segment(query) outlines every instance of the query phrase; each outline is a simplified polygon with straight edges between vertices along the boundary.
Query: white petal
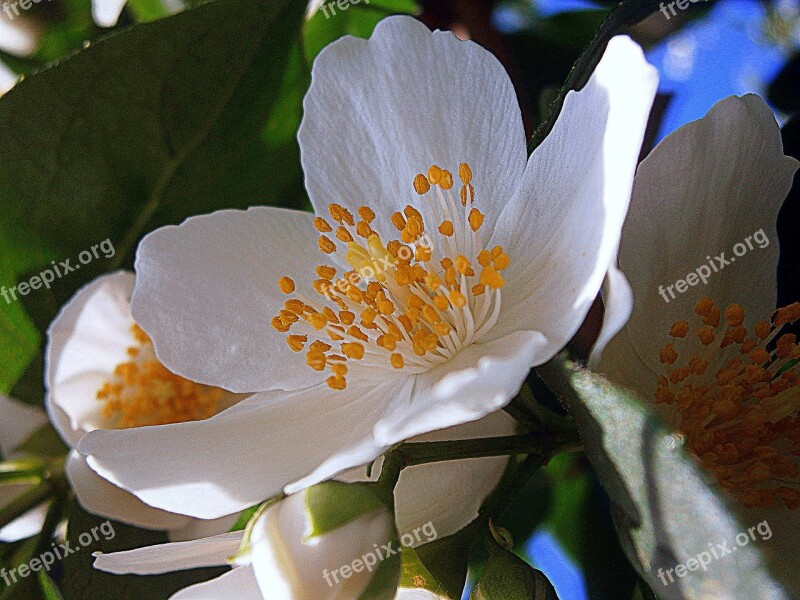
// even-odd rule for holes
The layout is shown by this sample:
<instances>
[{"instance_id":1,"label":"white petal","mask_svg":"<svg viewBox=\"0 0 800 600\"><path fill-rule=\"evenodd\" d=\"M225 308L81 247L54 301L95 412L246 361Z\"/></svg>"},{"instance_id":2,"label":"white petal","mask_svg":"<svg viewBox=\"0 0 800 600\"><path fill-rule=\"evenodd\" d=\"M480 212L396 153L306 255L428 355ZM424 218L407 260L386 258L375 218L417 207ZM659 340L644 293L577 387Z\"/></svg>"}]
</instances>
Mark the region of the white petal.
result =
<instances>
[{"instance_id":1,"label":"white petal","mask_svg":"<svg viewBox=\"0 0 800 600\"><path fill-rule=\"evenodd\" d=\"M457 184L459 163L468 162L474 171L474 186L490 229L500 208L512 195L524 170L526 151L524 132L518 103L511 81L496 57L473 42L459 41L452 32L432 32L412 17L396 16L381 20L369 41L347 37L330 44L316 59L312 73L312 83L304 102L304 116L299 135L307 191L318 214L327 214L327 204L335 201L353 210L362 203L381 209L374 227L382 234L393 230L387 218L417 197L412 184L415 176L435 164L452 172ZM414 203L425 214L425 203Z\"/></svg>"},{"instance_id":2,"label":"white petal","mask_svg":"<svg viewBox=\"0 0 800 600\"><path fill-rule=\"evenodd\" d=\"M234 513L234 514L210 520L192 518L187 525L176 529L170 529L168 533L170 542L176 542L193 540L222 534L230 531L239 519L240 513Z\"/></svg>"},{"instance_id":3,"label":"white petal","mask_svg":"<svg viewBox=\"0 0 800 600\"><path fill-rule=\"evenodd\" d=\"M632 203L623 234L618 263L631 282L635 300L632 315L623 333L610 342L599 368L613 377L647 395L655 385L655 374L662 372L657 352L665 342L672 322L693 319L695 302L706 295L723 306L733 302L743 305L749 323L770 317L776 302L775 276L778 256L776 225L777 213L791 185L798 162L783 155L780 134L772 112L760 98L753 96L727 98L716 104L704 118L684 126L660 143L640 166L636 178ZM667 287L704 265L721 253L736 260L716 273L708 266L707 285L698 279L696 286L672 299ZM753 247L740 257L734 257L733 247L750 236ZM643 390L640 386L643 363L652 383ZM768 243L762 249L752 236L761 229ZM682 340L672 340L679 352ZM659 292L660 286L670 302L666 302ZM637 359L630 359L631 344Z\"/></svg>"},{"instance_id":4,"label":"white petal","mask_svg":"<svg viewBox=\"0 0 800 600\"><path fill-rule=\"evenodd\" d=\"M92 0L92 12L94 21L101 27L109 28L116 25L126 2L126 0Z\"/></svg>"},{"instance_id":5,"label":"white petal","mask_svg":"<svg viewBox=\"0 0 800 600\"><path fill-rule=\"evenodd\" d=\"M249 565L235 568L229 572L212 580L190 586L171 596L170 600L228 600L232 599L241 600L265 600L258 587L252 566Z\"/></svg>"},{"instance_id":6,"label":"white petal","mask_svg":"<svg viewBox=\"0 0 800 600\"><path fill-rule=\"evenodd\" d=\"M0 451L3 457L7 458L13 455L16 448L22 443L34 432L47 423L47 416L41 409L18 402L0 393Z\"/></svg>"},{"instance_id":7,"label":"white petal","mask_svg":"<svg viewBox=\"0 0 800 600\"><path fill-rule=\"evenodd\" d=\"M523 181L515 197L504 209L490 245L502 244L513 261L505 272L504 305L500 320L490 333L495 338L519 329L540 330L552 343L552 354L564 346L577 330L599 292L604 276L615 259L622 225L628 205L636 164L657 82L656 71L647 64L639 47L626 36L613 38L589 82L581 91L569 93L553 130L530 158Z\"/></svg>"},{"instance_id":8,"label":"white petal","mask_svg":"<svg viewBox=\"0 0 800 600\"><path fill-rule=\"evenodd\" d=\"M604 309L601 330L592 348L589 360L590 367L596 367L599 362L603 351L611 340L622 330L630 317L633 307L633 292L626 276L613 264L609 269L603 284L602 295Z\"/></svg>"},{"instance_id":9,"label":"white petal","mask_svg":"<svg viewBox=\"0 0 800 600\"><path fill-rule=\"evenodd\" d=\"M336 392L325 386L291 392L269 392L256 395L205 421L114 431L97 431L89 433L80 441L79 450L89 456L89 465L104 477L130 491L153 506L201 518L215 518L242 510L279 493L285 485L314 471L316 483L348 468L369 462L381 454L385 448L374 441L373 428L391 404L407 405L413 377L372 387L360 387L352 383L344 392Z\"/></svg>"},{"instance_id":10,"label":"white petal","mask_svg":"<svg viewBox=\"0 0 800 600\"><path fill-rule=\"evenodd\" d=\"M19 24L10 23L0 16L0 49L14 55L21 56L30 56L38 49L41 36L41 32L30 25L30 23L23 24Z\"/></svg>"},{"instance_id":11,"label":"white petal","mask_svg":"<svg viewBox=\"0 0 800 600\"><path fill-rule=\"evenodd\" d=\"M192 541L170 543L111 553L96 553L94 565L97 569L115 574L156 575L180 570L227 565L229 558L237 553L244 533L240 531Z\"/></svg>"},{"instance_id":12,"label":"white petal","mask_svg":"<svg viewBox=\"0 0 800 600\"><path fill-rule=\"evenodd\" d=\"M288 297L279 290L278 281L282 275L293 277L300 291L306 291L315 277L314 268L324 262L317 246L317 233L312 224L313 214L265 206L245 211L227 210L188 219L182 225L164 227L148 235L140 244L136 260L137 280L132 302L133 315L142 328L151 336L158 357L168 369L188 379L238 392L248 392L309 387L323 377L307 367L304 354L291 352L283 335L275 331L270 324Z\"/></svg>"},{"instance_id":13,"label":"white petal","mask_svg":"<svg viewBox=\"0 0 800 600\"><path fill-rule=\"evenodd\" d=\"M71 485L80 503L88 512L128 524L149 529L162 530L185 527L192 522L191 518L157 509L147 505L132 494L114 485L101 477L89 468L84 457L74 450L68 457L66 471Z\"/></svg>"},{"instance_id":14,"label":"white petal","mask_svg":"<svg viewBox=\"0 0 800 600\"><path fill-rule=\"evenodd\" d=\"M264 597L273 600L335 600L347 598L359 598L373 576L373 569L353 571L348 578L340 577L335 573L342 567L375 552L375 548L390 543L393 528L389 512L385 509L365 515L309 541L304 540L309 527L304 494L295 494L268 509L254 525L252 537L252 562L258 583Z\"/></svg>"},{"instance_id":15,"label":"white petal","mask_svg":"<svg viewBox=\"0 0 800 600\"><path fill-rule=\"evenodd\" d=\"M16 73L10 69L4 63L0 62L0 96L6 93L16 84L18 77Z\"/></svg>"},{"instance_id":16,"label":"white petal","mask_svg":"<svg viewBox=\"0 0 800 600\"><path fill-rule=\"evenodd\" d=\"M402 471L395 492L397 528L401 534L418 532L415 545L446 537L458 531L477 517L480 506L501 479L508 457L491 457L442 462L409 467ZM480 420L413 438L409 442L457 440L511 435L515 433L516 421L503 411L497 411Z\"/></svg>"},{"instance_id":17,"label":"white petal","mask_svg":"<svg viewBox=\"0 0 800 600\"><path fill-rule=\"evenodd\" d=\"M46 399L47 409L53 423L65 439L72 444L76 443L84 432L101 426L100 410L102 405L96 400L96 393L107 379L111 377L117 364L130 360L126 350L135 342L130 328L134 325L130 310L130 298L134 283L133 273L120 271L97 278L80 289L62 308L47 331L48 342L45 357L45 381L48 392Z\"/></svg>"},{"instance_id":18,"label":"white petal","mask_svg":"<svg viewBox=\"0 0 800 600\"><path fill-rule=\"evenodd\" d=\"M519 390L531 367L540 363L542 349L547 347L547 342L539 332L519 331L492 342L474 344L465 349L449 362L417 377L413 395L408 405L394 405L392 413L386 416L376 427L376 437L387 446L417 435L477 420L505 406Z\"/></svg>"},{"instance_id":19,"label":"white petal","mask_svg":"<svg viewBox=\"0 0 800 600\"><path fill-rule=\"evenodd\" d=\"M49 503L45 503L32 509L0 529L0 542L10 543L31 537L39 533L45 520ZM9 484L0 486L0 507L5 506L20 495L32 489L33 485L29 484Z\"/></svg>"},{"instance_id":20,"label":"white petal","mask_svg":"<svg viewBox=\"0 0 800 600\"><path fill-rule=\"evenodd\" d=\"M425 589L399 588L395 600L445 600L445 598Z\"/></svg>"}]
</instances>

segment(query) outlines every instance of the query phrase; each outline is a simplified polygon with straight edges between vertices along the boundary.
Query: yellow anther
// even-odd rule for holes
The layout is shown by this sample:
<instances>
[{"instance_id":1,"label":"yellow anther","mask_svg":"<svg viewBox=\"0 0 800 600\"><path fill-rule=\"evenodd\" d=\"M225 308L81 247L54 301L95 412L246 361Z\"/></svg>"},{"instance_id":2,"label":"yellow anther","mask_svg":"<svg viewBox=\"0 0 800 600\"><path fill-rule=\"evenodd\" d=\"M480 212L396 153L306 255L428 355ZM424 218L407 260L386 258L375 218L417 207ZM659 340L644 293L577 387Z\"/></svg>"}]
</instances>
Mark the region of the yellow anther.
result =
<instances>
[{"instance_id":1,"label":"yellow anther","mask_svg":"<svg viewBox=\"0 0 800 600\"><path fill-rule=\"evenodd\" d=\"M469 276L474 276L474 271L469 260L463 255L458 255L454 262L454 267L456 271L462 275Z\"/></svg>"},{"instance_id":2,"label":"yellow anther","mask_svg":"<svg viewBox=\"0 0 800 600\"><path fill-rule=\"evenodd\" d=\"M395 350L396 346L397 340L391 333L386 333L388 334L383 334L376 339L376 344L381 347L391 352L391 351Z\"/></svg>"},{"instance_id":3,"label":"yellow anther","mask_svg":"<svg viewBox=\"0 0 800 600\"><path fill-rule=\"evenodd\" d=\"M417 246L415 253L415 259L419 262L428 262L431 258L431 248L427 246Z\"/></svg>"},{"instance_id":4,"label":"yellow anther","mask_svg":"<svg viewBox=\"0 0 800 600\"><path fill-rule=\"evenodd\" d=\"M284 276L279 279L279 286L282 292L286 294L289 294L294 292L296 288L295 283L291 278Z\"/></svg>"},{"instance_id":5,"label":"yellow anther","mask_svg":"<svg viewBox=\"0 0 800 600\"><path fill-rule=\"evenodd\" d=\"M316 229L321 233L326 233L332 231L332 227L324 218L320 217L315 217L313 222Z\"/></svg>"},{"instance_id":6,"label":"yellow anther","mask_svg":"<svg viewBox=\"0 0 800 600\"><path fill-rule=\"evenodd\" d=\"M343 226L339 226L336 231L336 238L340 241L347 243L353 242L353 238L349 231L345 228Z\"/></svg>"},{"instance_id":7,"label":"yellow anther","mask_svg":"<svg viewBox=\"0 0 800 600\"><path fill-rule=\"evenodd\" d=\"M374 233L370 226L368 222L364 221L359 221L356 227L356 231L359 236L366 239L370 237Z\"/></svg>"},{"instance_id":8,"label":"yellow anther","mask_svg":"<svg viewBox=\"0 0 800 600\"><path fill-rule=\"evenodd\" d=\"M493 247L490 253L491 254L492 260L496 260L503 252L503 247L498 245L498 246Z\"/></svg>"},{"instance_id":9,"label":"yellow anther","mask_svg":"<svg viewBox=\"0 0 800 600\"><path fill-rule=\"evenodd\" d=\"M357 325L352 325L347 329L347 334L354 338L358 339L362 341L368 341L368 337Z\"/></svg>"},{"instance_id":10,"label":"yellow anther","mask_svg":"<svg viewBox=\"0 0 800 600\"><path fill-rule=\"evenodd\" d=\"M362 206L357 209L358 214L362 219L368 223L371 223L376 217L376 216L373 210L366 206Z\"/></svg>"},{"instance_id":11,"label":"yellow anther","mask_svg":"<svg viewBox=\"0 0 800 600\"><path fill-rule=\"evenodd\" d=\"M316 340L309 346L309 350L313 352L322 353L329 352L332 348L332 346L320 340Z\"/></svg>"},{"instance_id":12,"label":"yellow anther","mask_svg":"<svg viewBox=\"0 0 800 600\"><path fill-rule=\"evenodd\" d=\"M402 213L396 212L391 215L391 220L393 224L398 231L403 231L406 226L406 220Z\"/></svg>"},{"instance_id":13,"label":"yellow anther","mask_svg":"<svg viewBox=\"0 0 800 600\"><path fill-rule=\"evenodd\" d=\"M271 321L271 326L277 331L281 333L287 333L290 329L290 325L284 323L282 319L276 316Z\"/></svg>"},{"instance_id":14,"label":"yellow anther","mask_svg":"<svg viewBox=\"0 0 800 600\"><path fill-rule=\"evenodd\" d=\"M337 270L333 267L321 265L317 267L316 272L319 277L330 281L336 276Z\"/></svg>"},{"instance_id":15,"label":"yellow anther","mask_svg":"<svg viewBox=\"0 0 800 600\"><path fill-rule=\"evenodd\" d=\"M770 335L772 328L771 324L767 321L760 321L756 323L754 331L756 335L760 340L764 340Z\"/></svg>"},{"instance_id":16,"label":"yellow anther","mask_svg":"<svg viewBox=\"0 0 800 600\"><path fill-rule=\"evenodd\" d=\"M434 298L434 304L440 311L444 311L448 309L449 303L447 298L444 294L440 293Z\"/></svg>"},{"instance_id":17,"label":"yellow anther","mask_svg":"<svg viewBox=\"0 0 800 600\"><path fill-rule=\"evenodd\" d=\"M321 352L310 350L307 354L307 365L313 369L317 371L324 371L326 367L327 363L327 359L325 355Z\"/></svg>"},{"instance_id":18,"label":"yellow anther","mask_svg":"<svg viewBox=\"0 0 800 600\"><path fill-rule=\"evenodd\" d=\"M360 343L354 342L346 342L341 344L341 349L343 354L348 358L358 360L363 359L365 352L364 346Z\"/></svg>"},{"instance_id":19,"label":"yellow anther","mask_svg":"<svg viewBox=\"0 0 800 600\"><path fill-rule=\"evenodd\" d=\"M480 277L480 283L487 286L491 289L501 289L506 284L503 278L493 267L487 267L482 270Z\"/></svg>"},{"instance_id":20,"label":"yellow anther","mask_svg":"<svg viewBox=\"0 0 800 600\"><path fill-rule=\"evenodd\" d=\"M303 314L305 308L305 304L301 301L297 299L288 299L284 304L284 309L299 315Z\"/></svg>"},{"instance_id":21,"label":"yellow anther","mask_svg":"<svg viewBox=\"0 0 800 600\"><path fill-rule=\"evenodd\" d=\"M688 335L689 329L689 324L686 320L681 320L674 323L671 328L669 334L671 337L680 338L684 338Z\"/></svg>"},{"instance_id":22,"label":"yellow anther","mask_svg":"<svg viewBox=\"0 0 800 600\"><path fill-rule=\"evenodd\" d=\"M485 293L486 287L482 284L475 284L472 288L472 292L475 297L479 296Z\"/></svg>"},{"instance_id":23,"label":"yellow anther","mask_svg":"<svg viewBox=\"0 0 800 600\"><path fill-rule=\"evenodd\" d=\"M697 334L702 344L706 345L710 345L715 339L715 335L714 328L710 326L705 326L698 329Z\"/></svg>"},{"instance_id":24,"label":"yellow anther","mask_svg":"<svg viewBox=\"0 0 800 600\"><path fill-rule=\"evenodd\" d=\"M661 363L668 364L674 364L678 357L677 353L671 343L667 343L664 347L661 348L659 355L659 359Z\"/></svg>"},{"instance_id":25,"label":"yellow anther","mask_svg":"<svg viewBox=\"0 0 800 600\"><path fill-rule=\"evenodd\" d=\"M422 317L429 323L433 324L437 323L441 320L439 316L434 307L430 305L425 305L422 310Z\"/></svg>"},{"instance_id":26,"label":"yellow anther","mask_svg":"<svg viewBox=\"0 0 800 600\"><path fill-rule=\"evenodd\" d=\"M343 363L337 363L331 365L331 370L334 375L340 377L344 377L348 372L348 367Z\"/></svg>"},{"instance_id":27,"label":"yellow anther","mask_svg":"<svg viewBox=\"0 0 800 600\"><path fill-rule=\"evenodd\" d=\"M415 178L413 184L415 191L420 195L424 195L429 191L431 187L430 183L426 177L422 174L418 174Z\"/></svg>"},{"instance_id":28,"label":"yellow anther","mask_svg":"<svg viewBox=\"0 0 800 600\"><path fill-rule=\"evenodd\" d=\"M392 354L390 359L392 367L396 369L402 369L404 366L404 360L402 355L398 353Z\"/></svg>"},{"instance_id":29,"label":"yellow anther","mask_svg":"<svg viewBox=\"0 0 800 600\"><path fill-rule=\"evenodd\" d=\"M343 377L333 375L326 380L327 385L332 389L337 391L341 391L346 389L346 379Z\"/></svg>"},{"instance_id":30,"label":"yellow anther","mask_svg":"<svg viewBox=\"0 0 800 600\"><path fill-rule=\"evenodd\" d=\"M324 235L320 235L318 242L319 248L323 253L330 254L335 253L336 249L334 242Z\"/></svg>"},{"instance_id":31,"label":"yellow anther","mask_svg":"<svg viewBox=\"0 0 800 600\"><path fill-rule=\"evenodd\" d=\"M299 352L303 350L304 346L308 339L306 335L289 335L287 338L287 342L291 349L295 352Z\"/></svg>"},{"instance_id":32,"label":"yellow anther","mask_svg":"<svg viewBox=\"0 0 800 600\"><path fill-rule=\"evenodd\" d=\"M437 185L441 182L443 175L443 170L439 167L434 165L429 168L427 178L432 185Z\"/></svg>"},{"instance_id":33,"label":"yellow anther","mask_svg":"<svg viewBox=\"0 0 800 600\"><path fill-rule=\"evenodd\" d=\"M318 313L313 313L307 317L308 322L317 330L321 330L327 325L328 321L327 317L322 313L316 312Z\"/></svg>"},{"instance_id":34,"label":"yellow anther","mask_svg":"<svg viewBox=\"0 0 800 600\"><path fill-rule=\"evenodd\" d=\"M383 315L391 315L395 311L395 307L394 303L388 300L383 300L378 303L378 308L379 312Z\"/></svg>"},{"instance_id":35,"label":"yellow anther","mask_svg":"<svg viewBox=\"0 0 800 600\"><path fill-rule=\"evenodd\" d=\"M439 226L438 229L439 233L447 237L453 236L454 232L454 226L452 222L448 220L444 220Z\"/></svg>"},{"instance_id":36,"label":"yellow anther","mask_svg":"<svg viewBox=\"0 0 800 600\"><path fill-rule=\"evenodd\" d=\"M466 306L466 299L462 293L457 290L452 290L449 295L450 301L454 307L458 308L462 308Z\"/></svg>"},{"instance_id":37,"label":"yellow anther","mask_svg":"<svg viewBox=\"0 0 800 600\"><path fill-rule=\"evenodd\" d=\"M355 319L355 314L350 311L340 311L339 316L341 322L345 325L350 325L354 323Z\"/></svg>"},{"instance_id":38,"label":"yellow anther","mask_svg":"<svg viewBox=\"0 0 800 600\"><path fill-rule=\"evenodd\" d=\"M477 257L477 260L480 266L487 267L491 263L492 259L490 252L484 249L485 250L481 250Z\"/></svg>"},{"instance_id":39,"label":"yellow anther","mask_svg":"<svg viewBox=\"0 0 800 600\"><path fill-rule=\"evenodd\" d=\"M501 271L507 268L510 264L510 257L504 253L501 253L498 257L494 259L493 266L497 271Z\"/></svg>"},{"instance_id":40,"label":"yellow anther","mask_svg":"<svg viewBox=\"0 0 800 600\"><path fill-rule=\"evenodd\" d=\"M745 316L743 308L737 304L731 304L726 308L725 313L726 323L732 327L739 327L744 321Z\"/></svg>"},{"instance_id":41,"label":"yellow anther","mask_svg":"<svg viewBox=\"0 0 800 600\"><path fill-rule=\"evenodd\" d=\"M473 173L471 167L466 163L461 163L459 167L459 176L461 180L465 185L469 185L472 181Z\"/></svg>"},{"instance_id":42,"label":"yellow anther","mask_svg":"<svg viewBox=\"0 0 800 600\"><path fill-rule=\"evenodd\" d=\"M425 278L425 283L430 289L434 291L438 289L442 284L441 279L434 273L428 273Z\"/></svg>"},{"instance_id":43,"label":"yellow anther","mask_svg":"<svg viewBox=\"0 0 800 600\"><path fill-rule=\"evenodd\" d=\"M452 189L454 183L452 173L446 170L443 172L442 179L440 185L443 189L448 190Z\"/></svg>"},{"instance_id":44,"label":"yellow anther","mask_svg":"<svg viewBox=\"0 0 800 600\"><path fill-rule=\"evenodd\" d=\"M468 219L470 226L473 231L478 231L484 221L484 215L476 208L471 208Z\"/></svg>"}]
</instances>

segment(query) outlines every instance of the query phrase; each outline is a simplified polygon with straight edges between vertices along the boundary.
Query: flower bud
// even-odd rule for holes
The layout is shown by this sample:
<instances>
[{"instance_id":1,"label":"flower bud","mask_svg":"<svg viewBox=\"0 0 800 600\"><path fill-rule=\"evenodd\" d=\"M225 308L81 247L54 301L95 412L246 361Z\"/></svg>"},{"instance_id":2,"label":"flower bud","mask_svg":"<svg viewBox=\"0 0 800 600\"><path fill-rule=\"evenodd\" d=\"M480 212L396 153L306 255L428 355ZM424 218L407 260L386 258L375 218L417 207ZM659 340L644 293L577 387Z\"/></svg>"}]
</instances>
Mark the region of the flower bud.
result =
<instances>
[{"instance_id":1,"label":"flower bud","mask_svg":"<svg viewBox=\"0 0 800 600\"><path fill-rule=\"evenodd\" d=\"M251 559L258 583L264 597L276 600L353 600L362 598L391 600L395 594L400 572L400 549L392 513L372 492L368 485L327 482L290 496L269 507L253 524L250 540Z\"/></svg>"}]
</instances>

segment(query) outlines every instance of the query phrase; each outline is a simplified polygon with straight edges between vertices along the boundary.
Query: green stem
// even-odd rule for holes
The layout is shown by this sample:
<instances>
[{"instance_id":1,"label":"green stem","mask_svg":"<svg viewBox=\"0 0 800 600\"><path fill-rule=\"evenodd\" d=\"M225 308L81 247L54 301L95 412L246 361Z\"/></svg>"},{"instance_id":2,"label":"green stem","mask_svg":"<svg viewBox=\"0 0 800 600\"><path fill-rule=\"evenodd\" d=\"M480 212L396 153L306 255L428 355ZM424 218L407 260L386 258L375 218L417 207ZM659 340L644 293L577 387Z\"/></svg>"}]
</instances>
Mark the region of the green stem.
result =
<instances>
[{"instance_id":1,"label":"green stem","mask_svg":"<svg viewBox=\"0 0 800 600\"><path fill-rule=\"evenodd\" d=\"M4 527L30 510L38 506L54 495L63 494L67 486L62 463L54 463L50 465L50 470L45 470L42 474L43 480L31 489L23 493L0 509L0 528Z\"/></svg>"},{"instance_id":2,"label":"green stem","mask_svg":"<svg viewBox=\"0 0 800 600\"><path fill-rule=\"evenodd\" d=\"M55 491L55 486L49 481L43 481L32 489L20 495L11 502L0 509L0 528L4 527L48 499Z\"/></svg>"},{"instance_id":3,"label":"green stem","mask_svg":"<svg viewBox=\"0 0 800 600\"><path fill-rule=\"evenodd\" d=\"M660 0L623 0L608 16L600 27L589 45L576 62L570 72L558 96L551 109L547 118L537 129L530 141L528 149L530 154L542 142L552 129L561 111L565 98L569 91L582 89L589 80L595 68L600 61L610 39L621 32L627 27L636 24L658 10Z\"/></svg>"},{"instance_id":4,"label":"green stem","mask_svg":"<svg viewBox=\"0 0 800 600\"><path fill-rule=\"evenodd\" d=\"M575 448L580 442L575 430L566 430L553 434L528 434L488 438L445 441L404 443L396 451L402 458L404 467L444 461L523 454L542 457L549 456L552 452Z\"/></svg>"}]
</instances>

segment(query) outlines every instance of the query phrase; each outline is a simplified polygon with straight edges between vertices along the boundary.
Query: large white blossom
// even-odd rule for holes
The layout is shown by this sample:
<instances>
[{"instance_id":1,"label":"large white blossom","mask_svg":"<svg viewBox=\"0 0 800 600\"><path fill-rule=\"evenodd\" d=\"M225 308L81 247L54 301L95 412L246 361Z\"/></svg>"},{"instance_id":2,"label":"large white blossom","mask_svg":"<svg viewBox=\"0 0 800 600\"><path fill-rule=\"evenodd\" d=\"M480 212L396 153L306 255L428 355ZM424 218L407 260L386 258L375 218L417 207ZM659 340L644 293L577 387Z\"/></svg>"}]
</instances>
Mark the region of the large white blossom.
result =
<instances>
[{"instance_id":1,"label":"large white blossom","mask_svg":"<svg viewBox=\"0 0 800 600\"><path fill-rule=\"evenodd\" d=\"M133 317L152 338L159 358L169 369L185 378L253 396L205 421L117 431L90 431L77 445L95 471L155 507L208 519L229 514L286 490L290 493L371 461L402 440L475 421L497 412L516 394L531 367L549 360L576 332L614 261L657 76L631 39L615 37L585 88L569 94L553 131L528 160L519 107L509 77L492 54L447 32L432 32L410 17L391 17L379 23L370 41L345 37L326 48L316 59L299 137L307 190L317 215L276 208L220 211L155 231L144 239L137 254ZM432 498L439 492L433 487L416 490L418 498ZM354 272L371 280L353 286ZM345 278L336 288L325 282Z\"/></svg>"},{"instance_id":2,"label":"large white blossom","mask_svg":"<svg viewBox=\"0 0 800 600\"><path fill-rule=\"evenodd\" d=\"M779 129L771 110L758 96L729 97L715 105L704 118L684 126L662 141L639 166L620 248L619 263L631 286L615 270L606 283L607 324L593 360L598 370L635 391L658 410L670 426L684 434L686 445L738 503L742 524L747 528L767 520L771 527L772 539L759 541L784 582L800 590L795 548L800 540L800 479L797 475L797 448L784 428L797 430L797 387L784 391L779 369L793 352L791 337L773 347L768 342L780 339L781 323L800 317L797 306L778 313L774 324L769 322L776 308L776 275L779 252L776 224L778 212L792 184L798 161L783 154ZM795 425L783 420L794 416Z\"/></svg>"},{"instance_id":3,"label":"large white blossom","mask_svg":"<svg viewBox=\"0 0 800 600\"><path fill-rule=\"evenodd\" d=\"M236 395L188 382L170 373L155 359L150 343L135 324L130 311L130 298L134 283L134 274L120 271L96 279L77 292L64 306L49 328L47 338L45 381L47 390L46 407L52 422L66 443L72 448L66 463L66 472L78 500L89 512L141 527L169 531L172 539L190 539L226 530L237 520L235 515L217 520L202 521L149 506L128 492L102 478L89 468L84 457L74 449L86 433L101 428L133 427L209 416L238 400Z\"/></svg>"}]
</instances>

